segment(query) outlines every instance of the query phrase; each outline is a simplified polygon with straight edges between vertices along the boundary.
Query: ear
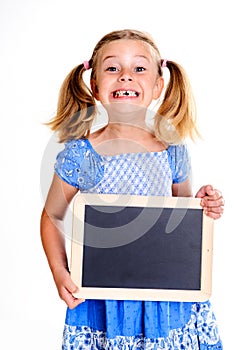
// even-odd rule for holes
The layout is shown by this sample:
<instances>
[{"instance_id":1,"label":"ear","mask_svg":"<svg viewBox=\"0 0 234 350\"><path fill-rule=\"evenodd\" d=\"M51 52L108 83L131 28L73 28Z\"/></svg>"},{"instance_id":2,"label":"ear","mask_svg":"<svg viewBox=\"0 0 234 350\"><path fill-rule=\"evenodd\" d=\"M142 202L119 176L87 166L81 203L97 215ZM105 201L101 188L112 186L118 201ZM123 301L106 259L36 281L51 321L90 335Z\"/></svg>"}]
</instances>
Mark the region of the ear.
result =
<instances>
[{"instance_id":1,"label":"ear","mask_svg":"<svg viewBox=\"0 0 234 350\"><path fill-rule=\"evenodd\" d=\"M90 83L92 92L93 95L96 100L99 100L98 87L96 83L96 80L92 79L91 79Z\"/></svg>"},{"instance_id":2,"label":"ear","mask_svg":"<svg viewBox=\"0 0 234 350\"><path fill-rule=\"evenodd\" d=\"M156 80L153 92L153 97L155 100L159 98L163 90L164 86L164 81L163 77L158 77L160 78L156 78L158 79Z\"/></svg>"}]
</instances>

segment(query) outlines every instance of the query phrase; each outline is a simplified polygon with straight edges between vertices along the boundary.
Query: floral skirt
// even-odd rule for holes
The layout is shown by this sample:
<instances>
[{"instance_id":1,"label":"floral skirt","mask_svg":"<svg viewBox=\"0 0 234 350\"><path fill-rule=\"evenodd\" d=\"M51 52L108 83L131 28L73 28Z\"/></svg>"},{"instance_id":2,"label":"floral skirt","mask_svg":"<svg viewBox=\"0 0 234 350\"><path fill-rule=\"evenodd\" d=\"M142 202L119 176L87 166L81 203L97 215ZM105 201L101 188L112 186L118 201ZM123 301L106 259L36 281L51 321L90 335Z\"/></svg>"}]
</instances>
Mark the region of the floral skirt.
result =
<instances>
[{"instance_id":1,"label":"floral skirt","mask_svg":"<svg viewBox=\"0 0 234 350\"><path fill-rule=\"evenodd\" d=\"M93 301L82 309L81 305L73 310L68 310L64 329L63 338L62 350L98 350L102 349L117 350L182 350L222 350L223 348L218 331L216 320L209 302L201 303L175 303L149 302L150 315L147 308L143 307L145 302L140 302L136 305L134 301L131 308L125 306L126 302L117 302L105 304L105 301ZM96 312L102 310L101 304L105 306L105 314ZM139 311L134 313L135 306ZM189 318L185 321L188 316L189 308L190 312ZM86 324L80 325L86 319ZM112 310L108 316L109 308ZM97 309L93 306L97 304ZM129 317L129 322L125 320Z\"/></svg>"}]
</instances>

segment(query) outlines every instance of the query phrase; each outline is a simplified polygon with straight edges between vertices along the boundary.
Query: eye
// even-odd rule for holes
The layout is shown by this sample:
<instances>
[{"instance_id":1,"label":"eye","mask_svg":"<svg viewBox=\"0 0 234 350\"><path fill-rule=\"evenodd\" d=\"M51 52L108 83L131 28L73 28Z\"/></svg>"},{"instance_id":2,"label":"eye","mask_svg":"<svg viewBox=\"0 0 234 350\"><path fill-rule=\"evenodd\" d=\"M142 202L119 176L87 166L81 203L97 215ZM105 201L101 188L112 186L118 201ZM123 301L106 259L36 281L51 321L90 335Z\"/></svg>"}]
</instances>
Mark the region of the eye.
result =
<instances>
[{"instance_id":1,"label":"eye","mask_svg":"<svg viewBox=\"0 0 234 350\"><path fill-rule=\"evenodd\" d=\"M137 72L142 72L146 70L144 67L140 66L138 67L136 67L135 70Z\"/></svg>"},{"instance_id":2,"label":"eye","mask_svg":"<svg viewBox=\"0 0 234 350\"><path fill-rule=\"evenodd\" d=\"M111 66L107 68L106 71L110 71L113 72L117 71L117 67Z\"/></svg>"}]
</instances>

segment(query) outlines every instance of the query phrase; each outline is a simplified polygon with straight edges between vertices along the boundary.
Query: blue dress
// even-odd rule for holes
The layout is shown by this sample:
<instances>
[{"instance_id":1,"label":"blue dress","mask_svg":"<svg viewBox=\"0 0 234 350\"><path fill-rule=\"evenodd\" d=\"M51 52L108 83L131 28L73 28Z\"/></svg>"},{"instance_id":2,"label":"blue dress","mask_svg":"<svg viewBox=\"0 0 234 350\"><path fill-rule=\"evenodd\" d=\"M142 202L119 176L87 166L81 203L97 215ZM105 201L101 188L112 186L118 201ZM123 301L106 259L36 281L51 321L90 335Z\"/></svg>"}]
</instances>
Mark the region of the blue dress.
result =
<instances>
[{"instance_id":1,"label":"blue dress","mask_svg":"<svg viewBox=\"0 0 234 350\"><path fill-rule=\"evenodd\" d=\"M99 300L87 300L74 309L67 309L63 338L62 350L100 349L119 350L152 349L169 350L217 350L223 349L214 315L209 301L196 303L186 302L135 301ZM58 154L55 166L55 171L62 180L78 188L81 192L96 193L172 196L171 188L173 183L179 183L185 181L190 175L190 162L186 145L169 146L168 149L160 152L130 153L111 156L102 156L97 153L87 139L80 139L67 142L63 151Z\"/></svg>"}]
</instances>

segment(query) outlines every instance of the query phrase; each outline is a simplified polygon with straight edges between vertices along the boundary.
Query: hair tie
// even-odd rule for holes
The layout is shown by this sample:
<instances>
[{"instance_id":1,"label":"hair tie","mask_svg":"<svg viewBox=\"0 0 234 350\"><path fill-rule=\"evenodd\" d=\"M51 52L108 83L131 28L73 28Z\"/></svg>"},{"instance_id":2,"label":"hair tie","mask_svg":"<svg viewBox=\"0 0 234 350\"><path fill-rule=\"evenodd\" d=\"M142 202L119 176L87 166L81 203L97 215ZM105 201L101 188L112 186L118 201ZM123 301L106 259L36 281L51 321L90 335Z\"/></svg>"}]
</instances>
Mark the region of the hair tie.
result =
<instances>
[{"instance_id":1,"label":"hair tie","mask_svg":"<svg viewBox=\"0 0 234 350\"><path fill-rule=\"evenodd\" d=\"M90 66L89 61L84 61L83 63L85 70L89 70L90 68Z\"/></svg>"},{"instance_id":2,"label":"hair tie","mask_svg":"<svg viewBox=\"0 0 234 350\"><path fill-rule=\"evenodd\" d=\"M162 69L163 68L167 67L167 59L163 59L161 65Z\"/></svg>"}]
</instances>

